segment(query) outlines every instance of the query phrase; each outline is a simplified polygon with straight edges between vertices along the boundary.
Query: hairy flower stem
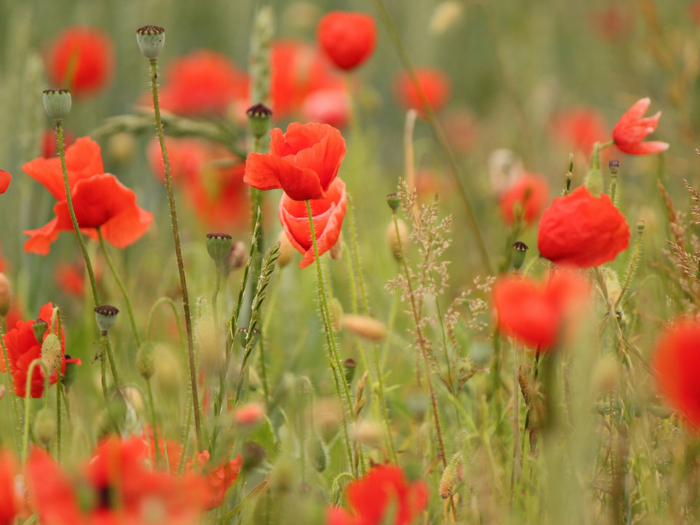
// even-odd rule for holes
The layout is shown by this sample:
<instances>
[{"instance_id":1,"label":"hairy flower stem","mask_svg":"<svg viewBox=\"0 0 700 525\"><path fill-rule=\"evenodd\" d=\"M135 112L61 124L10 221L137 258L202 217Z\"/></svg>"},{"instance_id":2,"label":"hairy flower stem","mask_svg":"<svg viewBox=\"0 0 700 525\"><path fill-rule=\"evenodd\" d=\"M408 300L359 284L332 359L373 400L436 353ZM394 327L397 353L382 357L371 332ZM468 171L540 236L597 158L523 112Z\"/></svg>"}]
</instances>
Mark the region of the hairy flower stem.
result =
<instances>
[{"instance_id":1,"label":"hairy flower stem","mask_svg":"<svg viewBox=\"0 0 700 525\"><path fill-rule=\"evenodd\" d=\"M157 427L156 411L153 396L151 382L149 378L146 380L150 409L150 421L152 429L155 450L156 464L157 468L161 461Z\"/></svg>"},{"instance_id":2,"label":"hairy flower stem","mask_svg":"<svg viewBox=\"0 0 700 525\"><path fill-rule=\"evenodd\" d=\"M86 265L90 282L95 307L100 306L100 302L98 296L96 282L93 269L86 245L79 227L74 210L67 172L64 143L64 137L63 122L60 120L56 120L56 127L58 147L65 189L67 203L71 219Z\"/></svg>"},{"instance_id":3,"label":"hairy flower stem","mask_svg":"<svg viewBox=\"0 0 700 525\"><path fill-rule=\"evenodd\" d=\"M137 346L141 346L141 338L139 334L134 315L130 299L127 291L118 273L110 256L100 228L97 228L99 242L106 261L121 292L125 301L127 311L136 342Z\"/></svg>"},{"instance_id":4,"label":"hairy flower stem","mask_svg":"<svg viewBox=\"0 0 700 525\"><path fill-rule=\"evenodd\" d=\"M112 349L111 343L107 335L102 335L101 340L107 355L112 373L114 384L116 388L120 388L121 384L119 380L114 357Z\"/></svg>"},{"instance_id":5,"label":"hairy flower stem","mask_svg":"<svg viewBox=\"0 0 700 525\"><path fill-rule=\"evenodd\" d=\"M416 333L422 356L425 364L426 380L430 394L432 407L443 467L447 468L447 461L436 399L431 376L427 350L422 330L418 311L415 300L413 287L408 267L398 224L398 219L395 210L392 210L392 215L397 238L397 242L400 256L403 266L414 318L416 329Z\"/></svg>"},{"instance_id":6,"label":"hairy flower stem","mask_svg":"<svg viewBox=\"0 0 700 525\"><path fill-rule=\"evenodd\" d=\"M221 287L222 268L220 264L216 264L216 275L214 291L212 295L212 301L214 317L214 325L218 331L219 325L218 300L218 295L220 291Z\"/></svg>"},{"instance_id":7,"label":"hairy flower stem","mask_svg":"<svg viewBox=\"0 0 700 525\"><path fill-rule=\"evenodd\" d=\"M305 200L310 226L311 237L314 250L315 260L315 264L317 271L317 278L319 299L321 306L323 322L329 347L329 355L331 367L333 372L338 395L342 400L344 404L343 413L343 425L349 461L353 471L353 475L357 477L357 470L355 462L353 460L353 454L347 424L347 416L352 414L352 403L348 384L344 377L342 365L340 361L335 341L327 298L321 266L321 262L318 249L310 200ZM364 474L364 462L362 462L362 470Z\"/></svg>"},{"instance_id":8,"label":"hairy flower stem","mask_svg":"<svg viewBox=\"0 0 700 525\"><path fill-rule=\"evenodd\" d=\"M174 241L175 251L178 267L182 296L182 300L187 338L189 371L191 385L197 447L199 453L203 451L203 445L197 379L195 356L190 307L184 264L182 254L175 199L174 195L168 154L165 143L165 139L160 111L157 78L157 61L153 58L150 62L150 71L152 94L157 132L160 144L166 178L166 183Z\"/></svg>"},{"instance_id":9,"label":"hairy flower stem","mask_svg":"<svg viewBox=\"0 0 700 525\"><path fill-rule=\"evenodd\" d=\"M21 422L15 391L13 377L11 370L6 346L4 342L3 327L5 324L5 317L4 315L0 324L0 345L2 349L4 361L9 382L9 391L10 389L12 403L15 420L15 427L18 433L21 429Z\"/></svg>"}]
</instances>

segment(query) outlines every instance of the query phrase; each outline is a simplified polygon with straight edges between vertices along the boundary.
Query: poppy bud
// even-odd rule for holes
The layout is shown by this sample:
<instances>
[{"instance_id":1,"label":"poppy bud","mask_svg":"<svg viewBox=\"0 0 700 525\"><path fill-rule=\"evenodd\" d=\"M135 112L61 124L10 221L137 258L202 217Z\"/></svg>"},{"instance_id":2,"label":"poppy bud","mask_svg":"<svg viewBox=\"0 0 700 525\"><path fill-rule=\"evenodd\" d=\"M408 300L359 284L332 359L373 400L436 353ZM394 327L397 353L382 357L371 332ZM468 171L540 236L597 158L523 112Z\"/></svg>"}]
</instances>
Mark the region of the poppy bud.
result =
<instances>
[{"instance_id":1,"label":"poppy bud","mask_svg":"<svg viewBox=\"0 0 700 525\"><path fill-rule=\"evenodd\" d=\"M153 343L149 341L145 341L139 348L136 358L136 364L138 372L141 376L141 377L147 381L154 375L156 367L155 366L155 351Z\"/></svg>"},{"instance_id":2,"label":"poppy bud","mask_svg":"<svg viewBox=\"0 0 700 525\"><path fill-rule=\"evenodd\" d=\"M52 411L47 406L38 411L35 417L33 428L34 436L41 446L42 445L45 449L50 445L54 438L57 430L56 419Z\"/></svg>"},{"instance_id":3,"label":"poppy bud","mask_svg":"<svg viewBox=\"0 0 700 525\"><path fill-rule=\"evenodd\" d=\"M5 316L8 312L10 308L11 304L11 289L9 281L5 274L0 272L0 316Z\"/></svg>"},{"instance_id":4,"label":"poppy bud","mask_svg":"<svg viewBox=\"0 0 700 525\"><path fill-rule=\"evenodd\" d=\"M52 374L58 367L61 357L61 343L57 335L53 333L49 333L44 340L41 347L41 358L42 362L46 367L49 374Z\"/></svg>"},{"instance_id":5,"label":"poppy bud","mask_svg":"<svg viewBox=\"0 0 700 525\"><path fill-rule=\"evenodd\" d=\"M589 171L586 177L585 182L585 186L593 196L598 197L603 193L603 180L602 173L600 169L594 168Z\"/></svg>"},{"instance_id":6,"label":"poppy bud","mask_svg":"<svg viewBox=\"0 0 700 525\"><path fill-rule=\"evenodd\" d=\"M244 266L248 259L248 254L243 243L241 242L233 242L231 247L223 263L226 273L229 273Z\"/></svg>"},{"instance_id":7,"label":"poppy bud","mask_svg":"<svg viewBox=\"0 0 700 525\"><path fill-rule=\"evenodd\" d=\"M48 329L48 323L42 319L37 319L32 326L33 331L36 339L38 343L42 343L44 339L45 334Z\"/></svg>"},{"instance_id":8,"label":"poppy bud","mask_svg":"<svg viewBox=\"0 0 700 525\"><path fill-rule=\"evenodd\" d=\"M259 139L266 135L269 129L272 112L270 109L261 103L259 103L251 107L247 110L248 122L251 133L257 139Z\"/></svg>"},{"instance_id":9,"label":"poppy bud","mask_svg":"<svg viewBox=\"0 0 700 525\"><path fill-rule=\"evenodd\" d=\"M148 25L137 29L136 36L138 45L143 55L150 60L154 60L158 58L164 46L165 36L165 30L161 27L153 25Z\"/></svg>"},{"instance_id":10,"label":"poppy bud","mask_svg":"<svg viewBox=\"0 0 700 525\"><path fill-rule=\"evenodd\" d=\"M206 244L207 250L210 256L216 263L218 265L222 264L228 255L232 247L232 238L230 235L221 233L210 233L206 235Z\"/></svg>"},{"instance_id":11,"label":"poppy bud","mask_svg":"<svg viewBox=\"0 0 700 525\"><path fill-rule=\"evenodd\" d=\"M73 384L77 376L77 368L81 362L78 360L73 360L70 354L65 354L66 365L61 379L63 384L66 388L70 388Z\"/></svg>"},{"instance_id":12,"label":"poppy bud","mask_svg":"<svg viewBox=\"0 0 700 525\"><path fill-rule=\"evenodd\" d=\"M639 234L642 234L645 228L645 221L640 219L637 223L637 230Z\"/></svg>"},{"instance_id":13,"label":"poppy bud","mask_svg":"<svg viewBox=\"0 0 700 525\"><path fill-rule=\"evenodd\" d=\"M266 453L263 447L253 442L248 441L244 444L241 451L241 455L243 458L243 470L249 470L255 468L266 458Z\"/></svg>"},{"instance_id":14,"label":"poppy bud","mask_svg":"<svg viewBox=\"0 0 700 525\"><path fill-rule=\"evenodd\" d=\"M56 121L62 121L70 112L72 104L71 94L69 90L65 89L51 89L43 91L43 104L48 115Z\"/></svg>"},{"instance_id":15,"label":"poppy bud","mask_svg":"<svg viewBox=\"0 0 700 525\"><path fill-rule=\"evenodd\" d=\"M512 262L513 268L518 271L522 266L526 258L529 247L523 242L518 241L513 244L512 249L513 249Z\"/></svg>"},{"instance_id":16,"label":"poppy bud","mask_svg":"<svg viewBox=\"0 0 700 525\"><path fill-rule=\"evenodd\" d=\"M440 480L439 487L439 493L442 499L446 499L451 496L458 482L457 470L454 466L450 464L444 470Z\"/></svg>"},{"instance_id":17,"label":"poppy bud","mask_svg":"<svg viewBox=\"0 0 700 525\"><path fill-rule=\"evenodd\" d=\"M332 327L334 331L340 331L342 327L343 309L340 301L334 297L330 299L329 306Z\"/></svg>"},{"instance_id":18,"label":"poppy bud","mask_svg":"<svg viewBox=\"0 0 700 525\"><path fill-rule=\"evenodd\" d=\"M398 210L399 207L401 202L399 197L397 193L387 194L387 202L390 208L394 211Z\"/></svg>"},{"instance_id":19,"label":"poppy bud","mask_svg":"<svg viewBox=\"0 0 700 525\"><path fill-rule=\"evenodd\" d=\"M357 364L355 360L351 358L347 358L342 364L343 366L345 379L348 384L352 383L356 370Z\"/></svg>"},{"instance_id":20,"label":"poppy bud","mask_svg":"<svg viewBox=\"0 0 700 525\"><path fill-rule=\"evenodd\" d=\"M116 307L109 305L102 305L95 308L96 321L102 336L106 336L108 331L114 324L119 311Z\"/></svg>"},{"instance_id":21,"label":"poppy bud","mask_svg":"<svg viewBox=\"0 0 700 525\"><path fill-rule=\"evenodd\" d=\"M309 440L307 447L308 456L312 466L317 472L322 473L326 470L329 460L326 448L322 440L314 433Z\"/></svg>"},{"instance_id":22,"label":"poppy bud","mask_svg":"<svg viewBox=\"0 0 700 525\"><path fill-rule=\"evenodd\" d=\"M280 255L277 262L280 268L285 267L291 260L295 252L295 250L293 246L290 242L284 230L279 233L278 240L280 244Z\"/></svg>"},{"instance_id":23,"label":"poppy bud","mask_svg":"<svg viewBox=\"0 0 700 525\"><path fill-rule=\"evenodd\" d=\"M124 132L120 132L111 136L109 140L108 147L109 155L120 164L127 164L133 157L136 145L135 137L130 133Z\"/></svg>"},{"instance_id":24,"label":"poppy bud","mask_svg":"<svg viewBox=\"0 0 700 525\"><path fill-rule=\"evenodd\" d=\"M397 233L397 228L392 219L387 228L387 242L394 257L397 261L401 261L401 247L405 249L407 240L409 235L407 226L403 220L399 219L397 220L398 228L398 236Z\"/></svg>"},{"instance_id":25,"label":"poppy bud","mask_svg":"<svg viewBox=\"0 0 700 525\"><path fill-rule=\"evenodd\" d=\"M357 335L370 340L376 341L384 339L387 334L387 329L385 324L378 320L365 316L348 314L343 316L342 323L343 328Z\"/></svg>"}]
</instances>

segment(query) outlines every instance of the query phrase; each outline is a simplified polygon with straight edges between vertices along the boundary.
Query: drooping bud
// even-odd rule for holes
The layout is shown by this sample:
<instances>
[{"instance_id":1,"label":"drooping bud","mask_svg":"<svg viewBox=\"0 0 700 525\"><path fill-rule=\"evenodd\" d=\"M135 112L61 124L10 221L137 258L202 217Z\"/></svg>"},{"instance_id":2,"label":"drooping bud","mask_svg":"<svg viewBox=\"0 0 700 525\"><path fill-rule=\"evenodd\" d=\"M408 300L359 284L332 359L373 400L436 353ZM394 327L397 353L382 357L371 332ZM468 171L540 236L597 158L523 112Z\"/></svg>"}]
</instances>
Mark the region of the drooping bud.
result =
<instances>
[{"instance_id":1,"label":"drooping bud","mask_svg":"<svg viewBox=\"0 0 700 525\"><path fill-rule=\"evenodd\" d=\"M61 121L69 115L72 104L72 100L70 91L66 89L50 89L43 91L43 101L46 112L52 118L57 121Z\"/></svg>"},{"instance_id":2,"label":"drooping bud","mask_svg":"<svg viewBox=\"0 0 700 525\"><path fill-rule=\"evenodd\" d=\"M243 267L246 263L248 258L248 254L243 243L241 242L234 242L231 247L223 263L226 274Z\"/></svg>"},{"instance_id":3,"label":"drooping bud","mask_svg":"<svg viewBox=\"0 0 700 525\"><path fill-rule=\"evenodd\" d=\"M155 349L153 343L149 341L145 341L141 345L138 350L136 358L136 366L138 372L144 380L148 381L154 374L156 369L155 362Z\"/></svg>"},{"instance_id":4,"label":"drooping bud","mask_svg":"<svg viewBox=\"0 0 700 525\"><path fill-rule=\"evenodd\" d=\"M349 358L342 363L344 372L345 379L348 384L351 384L354 378L357 366L356 360Z\"/></svg>"},{"instance_id":5,"label":"drooping bud","mask_svg":"<svg viewBox=\"0 0 700 525\"><path fill-rule=\"evenodd\" d=\"M400 219L397 220L398 228L398 236L397 233L397 228L392 219L387 228L387 241L390 249L394 257L397 261L401 261L401 248L405 248L409 233L406 225L404 221Z\"/></svg>"},{"instance_id":6,"label":"drooping bud","mask_svg":"<svg viewBox=\"0 0 700 525\"><path fill-rule=\"evenodd\" d=\"M600 169L594 168L589 171L586 177L585 182L585 186L590 192L593 196L599 197L603 192L603 178L602 173Z\"/></svg>"},{"instance_id":7,"label":"drooping bud","mask_svg":"<svg viewBox=\"0 0 700 525\"><path fill-rule=\"evenodd\" d=\"M259 139L266 135L269 129L271 117L272 117L272 111L262 103L259 103L249 108L247 112L249 128L253 136L257 139Z\"/></svg>"},{"instance_id":8,"label":"drooping bud","mask_svg":"<svg viewBox=\"0 0 700 525\"><path fill-rule=\"evenodd\" d=\"M154 60L158 58L164 46L165 36L165 30L161 27L153 25L148 25L137 29L136 34L137 43L143 55L150 60Z\"/></svg>"},{"instance_id":9,"label":"drooping bud","mask_svg":"<svg viewBox=\"0 0 700 525\"><path fill-rule=\"evenodd\" d=\"M206 244L207 250L210 256L216 263L218 265L222 264L228 255L231 249L233 243L230 235L222 233L210 233L206 235Z\"/></svg>"},{"instance_id":10,"label":"drooping bud","mask_svg":"<svg viewBox=\"0 0 700 525\"><path fill-rule=\"evenodd\" d=\"M322 473L326 470L329 461L327 449L322 440L314 433L310 438L307 445L307 452L312 466L317 472Z\"/></svg>"},{"instance_id":11,"label":"drooping bud","mask_svg":"<svg viewBox=\"0 0 700 525\"><path fill-rule=\"evenodd\" d=\"M527 252L529 248L525 243L520 241L516 241L512 247L513 251L512 258L512 265L515 270L519 270L523 265L527 255Z\"/></svg>"},{"instance_id":12,"label":"drooping bud","mask_svg":"<svg viewBox=\"0 0 700 525\"><path fill-rule=\"evenodd\" d=\"M340 331L342 327L342 321L344 313L343 308L339 300L335 296L329 300L329 307L331 322L332 327L335 332Z\"/></svg>"},{"instance_id":13,"label":"drooping bud","mask_svg":"<svg viewBox=\"0 0 700 525\"><path fill-rule=\"evenodd\" d=\"M52 374L57 368L61 359L61 343L58 337L55 333L49 333L43 341L41 348L41 358L42 362L46 367L49 374Z\"/></svg>"},{"instance_id":14,"label":"drooping bud","mask_svg":"<svg viewBox=\"0 0 700 525\"><path fill-rule=\"evenodd\" d=\"M34 436L42 447L48 448L55 436L57 430L56 419L52 411L47 407L43 407L36 414L33 427Z\"/></svg>"},{"instance_id":15,"label":"drooping bud","mask_svg":"<svg viewBox=\"0 0 700 525\"><path fill-rule=\"evenodd\" d=\"M65 358L66 362L65 367L65 371L63 372L62 379L63 384L66 388L70 388L74 383L77 376L77 368L80 363L80 359L73 359L70 354L65 354Z\"/></svg>"},{"instance_id":16,"label":"drooping bud","mask_svg":"<svg viewBox=\"0 0 700 525\"><path fill-rule=\"evenodd\" d=\"M278 237L278 241L280 244L280 255L277 261L277 263L281 269L282 268L289 264L296 250L295 249L290 242L284 230L282 230Z\"/></svg>"},{"instance_id":17,"label":"drooping bud","mask_svg":"<svg viewBox=\"0 0 700 525\"><path fill-rule=\"evenodd\" d=\"M8 279L4 273L0 272L0 316L5 316L8 312L11 306L11 287Z\"/></svg>"},{"instance_id":18,"label":"drooping bud","mask_svg":"<svg viewBox=\"0 0 700 525\"><path fill-rule=\"evenodd\" d=\"M342 319L342 324L343 328L361 337L371 340L378 341L384 339L387 334L387 329L385 324L380 321L370 317L361 315L345 314Z\"/></svg>"},{"instance_id":19,"label":"drooping bud","mask_svg":"<svg viewBox=\"0 0 700 525\"><path fill-rule=\"evenodd\" d=\"M387 194L387 202L389 206L394 212L397 211L401 203L400 198L397 193Z\"/></svg>"},{"instance_id":20,"label":"drooping bud","mask_svg":"<svg viewBox=\"0 0 700 525\"><path fill-rule=\"evenodd\" d=\"M450 464L444 470L440 480L439 487L439 493L442 499L446 499L452 495L456 486L458 482L457 470L454 466Z\"/></svg>"},{"instance_id":21,"label":"drooping bud","mask_svg":"<svg viewBox=\"0 0 700 525\"><path fill-rule=\"evenodd\" d=\"M116 318L119 311L116 307L109 305L102 305L95 308L96 321L101 333L101 335L106 336L109 329L113 326L116 321Z\"/></svg>"},{"instance_id":22,"label":"drooping bud","mask_svg":"<svg viewBox=\"0 0 700 525\"><path fill-rule=\"evenodd\" d=\"M42 319L37 319L32 326L35 338L38 343L42 343L44 339L44 336L49 327L47 322Z\"/></svg>"}]
</instances>

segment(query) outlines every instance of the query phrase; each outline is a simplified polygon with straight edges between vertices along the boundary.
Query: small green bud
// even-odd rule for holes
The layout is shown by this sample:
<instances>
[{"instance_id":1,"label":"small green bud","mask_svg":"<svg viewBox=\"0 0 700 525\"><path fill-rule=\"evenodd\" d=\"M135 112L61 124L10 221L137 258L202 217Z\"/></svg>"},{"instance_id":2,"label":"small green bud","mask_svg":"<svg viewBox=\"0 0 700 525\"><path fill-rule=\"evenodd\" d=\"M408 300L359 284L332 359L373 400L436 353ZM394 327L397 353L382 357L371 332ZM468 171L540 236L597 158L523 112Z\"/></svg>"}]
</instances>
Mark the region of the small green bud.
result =
<instances>
[{"instance_id":1,"label":"small green bud","mask_svg":"<svg viewBox=\"0 0 700 525\"><path fill-rule=\"evenodd\" d=\"M66 89L51 89L43 91L43 101L45 109L48 115L56 121L60 121L67 117L70 112L72 104L72 100L70 91Z\"/></svg>"},{"instance_id":2,"label":"small green bud","mask_svg":"<svg viewBox=\"0 0 700 525\"><path fill-rule=\"evenodd\" d=\"M585 181L585 186L594 196L599 197L603 192L603 178L602 173L600 169L594 168L589 171Z\"/></svg>"},{"instance_id":3,"label":"small green bud","mask_svg":"<svg viewBox=\"0 0 700 525\"><path fill-rule=\"evenodd\" d=\"M636 226L637 230L640 235L642 234L645 228L645 221L640 219L640 220L637 221L637 225Z\"/></svg>"},{"instance_id":4,"label":"small green bud","mask_svg":"<svg viewBox=\"0 0 700 525\"><path fill-rule=\"evenodd\" d=\"M136 362L138 372L147 382L155 374L155 351L153 343L149 341L145 341L139 348L137 353Z\"/></svg>"},{"instance_id":5,"label":"small green bud","mask_svg":"<svg viewBox=\"0 0 700 525\"><path fill-rule=\"evenodd\" d=\"M387 202L390 208L394 211L398 210L399 207L401 202L399 197L397 193L387 194Z\"/></svg>"},{"instance_id":6,"label":"small green bud","mask_svg":"<svg viewBox=\"0 0 700 525\"><path fill-rule=\"evenodd\" d=\"M354 378L357 366L356 360L349 358L342 363L344 371L344 375L347 383L351 384Z\"/></svg>"},{"instance_id":7,"label":"small green bud","mask_svg":"<svg viewBox=\"0 0 700 525\"><path fill-rule=\"evenodd\" d=\"M65 366L65 370L62 376L62 380L63 384L66 388L70 388L74 383L77 376L77 368L80 362L73 362L70 360L74 359L68 354L65 354L66 365Z\"/></svg>"},{"instance_id":8,"label":"small green bud","mask_svg":"<svg viewBox=\"0 0 700 525\"><path fill-rule=\"evenodd\" d=\"M620 164L619 160L613 159L609 161L609 168L610 172L613 177L618 175Z\"/></svg>"},{"instance_id":9,"label":"small green bud","mask_svg":"<svg viewBox=\"0 0 700 525\"><path fill-rule=\"evenodd\" d=\"M105 336L110 328L114 325L119 310L115 307L110 305L101 305L94 309L96 316L96 321L102 335Z\"/></svg>"},{"instance_id":10,"label":"small green bud","mask_svg":"<svg viewBox=\"0 0 700 525\"><path fill-rule=\"evenodd\" d=\"M44 339L44 336L49 327L47 322L41 319L37 319L32 326L33 331L37 342L42 343Z\"/></svg>"},{"instance_id":11,"label":"small green bud","mask_svg":"<svg viewBox=\"0 0 700 525\"><path fill-rule=\"evenodd\" d=\"M47 406L38 411L35 417L33 428L34 436L41 446L48 448L56 435L57 427L55 415Z\"/></svg>"},{"instance_id":12,"label":"small green bud","mask_svg":"<svg viewBox=\"0 0 700 525\"><path fill-rule=\"evenodd\" d=\"M154 60L158 58L164 46L165 36L165 30L161 27L153 25L148 25L137 29L136 34L137 43L143 55L150 60Z\"/></svg>"},{"instance_id":13,"label":"small green bud","mask_svg":"<svg viewBox=\"0 0 700 525\"><path fill-rule=\"evenodd\" d=\"M42 362L46 367L50 375L57 369L61 359L61 344L57 335L53 333L49 333L43 341L41 349L41 358Z\"/></svg>"},{"instance_id":14,"label":"small green bud","mask_svg":"<svg viewBox=\"0 0 700 525\"><path fill-rule=\"evenodd\" d=\"M249 108L247 112L249 128L253 136L257 139L259 139L266 135L269 129L272 112L270 109L261 103L259 103Z\"/></svg>"},{"instance_id":15,"label":"small green bud","mask_svg":"<svg viewBox=\"0 0 700 525\"><path fill-rule=\"evenodd\" d=\"M324 444L320 438L314 433L309 440L307 446L308 456L312 466L317 472L322 473L326 470L329 462L328 453Z\"/></svg>"},{"instance_id":16,"label":"small green bud","mask_svg":"<svg viewBox=\"0 0 700 525\"><path fill-rule=\"evenodd\" d=\"M529 247L523 242L518 241L513 244L512 249L513 249L512 262L513 268L518 271L522 266L526 258Z\"/></svg>"},{"instance_id":17,"label":"small green bud","mask_svg":"<svg viewBox=\"0 0 700 525\"><path fill-rule=\"evenodd\" d=\"M233 244L232 238L230 235L221 233L210 233L206 235L206 244L207 250L210 256L216 263L218 265L222 264L228 256Z\"/></svg>"}]
</instances>

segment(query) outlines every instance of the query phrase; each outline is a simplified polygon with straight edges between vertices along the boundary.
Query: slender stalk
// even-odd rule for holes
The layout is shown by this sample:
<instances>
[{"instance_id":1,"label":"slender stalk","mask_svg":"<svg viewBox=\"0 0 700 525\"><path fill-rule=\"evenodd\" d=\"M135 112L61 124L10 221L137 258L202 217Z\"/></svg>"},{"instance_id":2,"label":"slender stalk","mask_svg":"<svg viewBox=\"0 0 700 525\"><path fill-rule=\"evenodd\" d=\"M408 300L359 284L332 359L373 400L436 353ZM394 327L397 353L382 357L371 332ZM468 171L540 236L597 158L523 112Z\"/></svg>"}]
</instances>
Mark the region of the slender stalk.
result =
<instances>
[{"instance_id":1,"label":"slender stalk","mask_svg":"<svg viewBox=\"0 0 700 525\"><path fill-rule=\"evenodd\" d=\"M13 409L15 420L15 429L20 432L21 426L21 422L15 391L13 377L11 370L6 345L5 347L3 332L3 327L5 323L5 316L3 316L2 323L0 323L0 345L2 348L3 356L9 381L9 387L11 395Z\"/></svg>"},{"instance_id":2,"label":"slender stalk","mask_svg":"<svg viewBox=\"0 0 700 525\"><path fill-rule=\"evenodd\" d=\"M72 223L83 255L88 272L95 307L99 306L100 302L98 296L96 282L93 269L86 245L79 227L74 210L70 188L67 171L64 144L63 122L59 119L56 123L56 128L59 154L64 182L67 203Z\"/></svg>"},{"instance_id":3,"label":"slender stalk","mask_svg":"<svg viewBox=\"0 0 700 525\"><path fill-rule=\"evenodd\" d=\"M153 58L150 62L151 86L157 132L160 144L166 178L166 185L169 204L176 256L182 293L182 299L188 346L188 358L194 415L197 447L199 452L203 451L203 446L198 393L196 366L189 299L181 247L175 199L173 190L169 159L166 147L160 110L157 80L157 61Z\"/></svg>"},{"instance_id":4,"label":"slender stalk","mask_svg":"<svg viewBox=\"0 0 700 525\"><path fill-rule=\"evenodd\" d=\"M57 427L57 439L56 460L59 465L61 462L61 451L62 439L61 416L61 380L62 382L61 373L61 365L59 365L57 369L56 409Z\"/></svg>"},{"instance_id":5,"label":"slender stalk","mask_svg":"<svg viewBox=\"0 0 700 525\"><path fill-rule=\"evenodd\" d=\"M158 437L157 424L155 406L150 379L146 380L146 381L150 407L150 417L155 449L156 462L156 466L159 465L161 460L160 455L160 451ZM164 447L167 446L164 442Z\"/></svg>"},{"instance_id":6,"label":"slender stalk","mask_svg":"<svg viewBox=\"0 0 700 525\"><path fill-rule=\"evenodd\" d=\"M343 424L349 460L355 477L357 477L357 471L353 456L346 420L347 415L352 414L352 403L348 385L342 373L342 365L339 358L332 326L321 266L320 255L319 255L310 201L306 200L306 205L310 226L310 230L315 259L315 264L317 271L318 290L325 330L329 345L329 354L331 366L333 371L339 396L344 402L345 406L343 410ZM344 387L341 389L341 383ZM362 466L364 472L364 463Z\"/></svg>"},{"instance_id":7,"label":"slender stalk","mask_svg":"<svg viewBox=\"0 0 700 525\"><path fill-rule=\"evenodd\" d=\"M116 365L110 341L108 335L104 335L100 337L104 340L104 346L106 350L107 356L109 360L115 387L118 388L121 386L118 376Z\"/></svg>"},{"instance_id":8,"label":"slender stalk","mask_svg":"<svg viewBox=\"0 0 700 525\"><path fill-rule=\"evenodd\" d=\"M125 301L127 311L136 342L137 346L141 346L141 338L136 323L130 299L126 289L118 273L110 256L100 228L97 228L99 242L106 261L121 292Z\"/></svg>"},{"instance_id":9,"label":"slender stalk","mask_svg":"<svg viewBox=\"0 0 700 525\"><path fill-rule=\"evenodd\" d=\"M22 445L22 453L21 457L23 465L26 465L28 450L29 425L30 407L29 397L31 399L31 393L33 374L36 366L40 366L42 368L44 375L44 395L48 397L49 375L42 362L41 358L36 358L29 365L25 390L25 397L27 397L27 401L25 404L24 425L24 429Z\"/></svg>"},{"instance_id":10,"label":"slender stalk","mask_svg":"<svg viewBox=\"0 0 700 525\"><path fill-rule=\"evenodd\" d=\"M214 323L215 327L219 328L218 300L218 295L220 291L221 285L221 265L217 263L216 268L216 275L215 286L214 291L212 297L212 301L214 316Z\"/></svg>"}]
</instances>

